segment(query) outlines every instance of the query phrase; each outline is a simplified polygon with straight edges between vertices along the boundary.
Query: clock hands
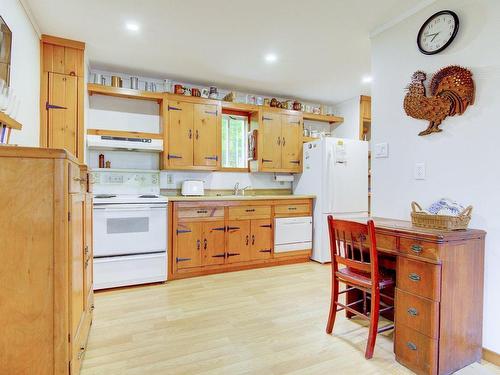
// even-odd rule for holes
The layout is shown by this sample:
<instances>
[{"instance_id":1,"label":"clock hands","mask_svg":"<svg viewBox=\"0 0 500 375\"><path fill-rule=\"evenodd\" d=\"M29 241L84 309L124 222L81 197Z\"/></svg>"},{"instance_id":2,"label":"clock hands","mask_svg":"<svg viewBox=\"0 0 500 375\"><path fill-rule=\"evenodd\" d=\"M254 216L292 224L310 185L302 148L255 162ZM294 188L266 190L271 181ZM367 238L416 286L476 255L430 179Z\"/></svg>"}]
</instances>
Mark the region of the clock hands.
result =
<instances>
[{"instance_id":1,"label":"clock hands","mask_svg":"<svg viewBox=\"0 0 500 375\"><path fill-rule=\"evenodd\" d=\"M438 33L428 34L424 35L427 37L425 38L430 37L432 36L431 42L434 41L434 40L440 32L436 32Z\"/></svg>"}]
</instances>

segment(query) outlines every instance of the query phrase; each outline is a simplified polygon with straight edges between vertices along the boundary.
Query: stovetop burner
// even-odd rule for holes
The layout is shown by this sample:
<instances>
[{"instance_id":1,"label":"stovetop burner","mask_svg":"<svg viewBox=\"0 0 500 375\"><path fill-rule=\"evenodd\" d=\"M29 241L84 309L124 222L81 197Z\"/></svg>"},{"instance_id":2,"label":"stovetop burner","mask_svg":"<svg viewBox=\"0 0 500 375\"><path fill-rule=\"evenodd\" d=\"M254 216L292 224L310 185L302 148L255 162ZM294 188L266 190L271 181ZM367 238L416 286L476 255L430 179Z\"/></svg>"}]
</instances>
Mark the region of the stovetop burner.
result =
<instances>
[{"instance_id":1,"label":"stovetop burner","mask_svg":"<svg viewBox=\"0 0 500 375\"><path fill-rule=\"evenodd\" d=\"M144 194L145 195L140 195L139 198L158 198L158 195Z\"/></svg>"},{"instance_id":2,"label":"stovetop burner","mask_svg":"<svg viewBox=\"0 0 500 375\"><path fill-rule=\"evenodd\" d=\"M113 198L117 196L113 194L112 194L98 194L93 197L95 198Z\"/></svg>"}]
</instances>

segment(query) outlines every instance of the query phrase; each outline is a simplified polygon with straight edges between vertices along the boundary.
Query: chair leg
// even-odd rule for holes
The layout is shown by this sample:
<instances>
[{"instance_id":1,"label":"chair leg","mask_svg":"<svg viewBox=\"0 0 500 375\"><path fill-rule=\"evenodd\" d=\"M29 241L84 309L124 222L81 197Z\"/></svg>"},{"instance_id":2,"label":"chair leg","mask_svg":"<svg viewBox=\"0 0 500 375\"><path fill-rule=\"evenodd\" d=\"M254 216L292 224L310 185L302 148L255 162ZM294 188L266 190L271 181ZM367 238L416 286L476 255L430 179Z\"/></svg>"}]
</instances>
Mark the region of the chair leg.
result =
<instances>
[{"instance_id":1,"label":"chair leg","mask_svg":"<svg viewBox=\"0 0 500 375\"><path fill-rule=\"evenodd\" d=\"M380 301L380 291L373 289L371 295L371 306L370 319L369 334L365 354L365 359L371 359L373 355L377 334L379 317Z\"/></svg>"},{"instance_id":2,"label":"chair leg","mask_svg":"<svg viewBox=\"0 0 500 375\"><path fill-rule=\"evenodd\" d=\"M335 320L337 311L337 307L336 302L338 301L339 291L339 283L338 279L334 276L333 275L332 284L331 301L328 321L327 324L326 331L327 335L332 333Z\"/></svg>"}]
</instances>

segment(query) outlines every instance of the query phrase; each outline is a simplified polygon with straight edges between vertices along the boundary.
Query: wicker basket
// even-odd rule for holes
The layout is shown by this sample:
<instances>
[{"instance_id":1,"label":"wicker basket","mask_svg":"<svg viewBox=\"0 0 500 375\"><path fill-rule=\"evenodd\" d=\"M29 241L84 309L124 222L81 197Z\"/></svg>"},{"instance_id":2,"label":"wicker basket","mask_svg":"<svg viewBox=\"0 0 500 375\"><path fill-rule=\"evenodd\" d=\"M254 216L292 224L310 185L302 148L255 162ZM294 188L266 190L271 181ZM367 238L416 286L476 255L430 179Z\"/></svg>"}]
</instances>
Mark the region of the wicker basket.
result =
<instances>
[{"instance_id":1,"label":"wicker basket","mask_svg":"<svg viewBox=\"0 0 500 375\"><path fill-rule=\"evenodd\" d=\"M419 227L443 230L466 230L471 219L472 206L469 206L462 211L458 216L438 215L429 214L422 211L422 209L418 203L412 201L412 213L411 211L412 224Z\"/></svg>"}]
</instances>

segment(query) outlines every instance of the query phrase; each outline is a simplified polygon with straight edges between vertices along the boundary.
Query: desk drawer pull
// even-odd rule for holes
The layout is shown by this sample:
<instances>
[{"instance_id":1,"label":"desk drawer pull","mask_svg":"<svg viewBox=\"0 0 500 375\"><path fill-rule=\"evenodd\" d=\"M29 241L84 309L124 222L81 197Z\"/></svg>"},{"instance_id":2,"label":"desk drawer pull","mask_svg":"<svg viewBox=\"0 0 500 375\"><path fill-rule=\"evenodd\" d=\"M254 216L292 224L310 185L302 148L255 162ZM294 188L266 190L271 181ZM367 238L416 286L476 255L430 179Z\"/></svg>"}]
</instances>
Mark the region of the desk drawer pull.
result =
<instances>
[{"instance_id":1,"label":"desk drawer pull","mask_svg":"<svg viewBox=\"0 0 500 375\"><path fill-rule=\"evenodd\" d=\"M415 282L417 282L421 281L421 279L420 275L419 275L415 273L410 273L408 276L409 279Z\"/></svg>"},{"instance_id":2,"label":"desk drawer pull","mask_svg":"<svg viewBox=\"0 0 500 375\"><path fill-rule=\"evenodd\" d=\"M197 213L200 214L206 214L209 212L206 210L197 210Z\"/></svg>"},{"instance_id":3,"label":"desk drawer pull","mask_svg":"<svg viewBox=\"0 0 500 375\"><path fill-rule=\"evenodd\" d=\"M409 349L415 351L417 350L417 348L416 344L415 344L412 342L407 342L406 344Z\"/></svg>"},{"instance_id":4,"label":"desk drawer pull","mask_svg":"<svg viewBox=\"0 0 500 375\"><path fill-rule=\"evenodd\" d=\"M418 310L416 308L410 307L407 311L410 316L414 317L418 316Z\"/></svg>"},{"instance_id":5,"label":"desk drawer pull","mask_svg":"<svg viewBox=\"0 0 500 375\"><path fill-rule=\"evenodd\" d=\"M247 209L244 211L249 212L255 212L255 209Z\"/></svg>"},{"instance_id":6,"label":"desk drawer pull","mask_svg":"<svg viewBox=\"0 0 500 375\"><path fill-rule=\"evenodd\" d=\"M422 246L417 244L413 244L411 247L411 249L413 252L418 254L422 252L423 251L423 247Z\"/></svg>"}]
</instances>

